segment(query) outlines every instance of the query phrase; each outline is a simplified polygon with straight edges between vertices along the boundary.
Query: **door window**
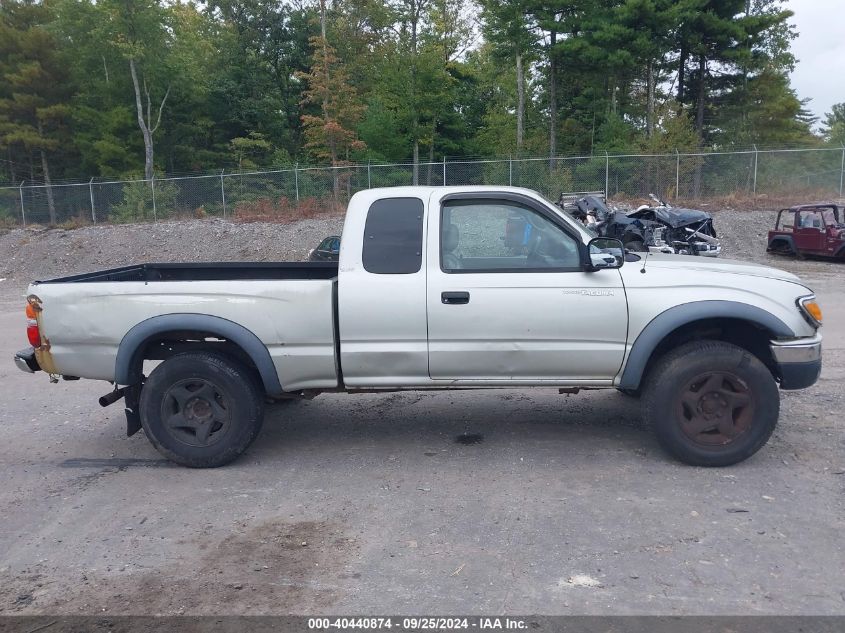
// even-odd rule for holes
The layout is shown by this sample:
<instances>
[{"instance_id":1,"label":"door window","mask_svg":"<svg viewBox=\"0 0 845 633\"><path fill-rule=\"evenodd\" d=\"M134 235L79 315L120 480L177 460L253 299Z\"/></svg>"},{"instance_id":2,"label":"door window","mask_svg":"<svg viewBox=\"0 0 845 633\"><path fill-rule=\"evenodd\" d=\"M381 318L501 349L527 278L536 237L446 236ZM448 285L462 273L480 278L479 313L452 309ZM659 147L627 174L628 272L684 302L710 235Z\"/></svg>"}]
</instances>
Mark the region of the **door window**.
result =
<instances>
[{"instance_id":1,"label":"door window","mask_svg":"<svg viewBox=\"0 0 845 633\"><path fill-rule=\"evenodd\" d=\"M824 228L823 218L821 212L817 211L810 212L805 212L801 213L801 228L816 229L820 230Z\"/></svg>"},{"instance_id":2,"label":"door window","mask_svg":"<svg viewBox=\"0 0 845 633\"><path fill-rule=\"evenodd\" d=\"M450 201L444 204L441 213L441 269L448 273L483 272L529 272L581 270L579 242L551 220L525 205L505 200L481 199Z\"/></svg>"}]
</instances>

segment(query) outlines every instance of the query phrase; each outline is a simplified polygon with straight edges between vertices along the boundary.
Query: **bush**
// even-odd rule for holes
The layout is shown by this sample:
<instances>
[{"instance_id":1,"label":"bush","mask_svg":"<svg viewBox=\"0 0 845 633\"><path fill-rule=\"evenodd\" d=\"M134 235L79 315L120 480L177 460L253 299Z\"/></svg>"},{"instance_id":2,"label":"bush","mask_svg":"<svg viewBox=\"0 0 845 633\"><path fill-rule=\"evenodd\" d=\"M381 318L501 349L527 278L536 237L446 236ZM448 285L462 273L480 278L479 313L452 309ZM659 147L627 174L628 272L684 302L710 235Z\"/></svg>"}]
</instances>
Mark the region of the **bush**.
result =
<instances>
[{"instance_id":1,"label":"bush","mask_svg":"<svg viewBox=\"0 0 845 633\"><path fill-rule=\"evenodd\" d=\"M178 186L171 182L155 180L154 184L155 194L155 213L153 203L153 188L150 181L132 181L123 185L123 200L111 208L109 219L118 223L136 222L167 218L173 212L179 191Z\"/></svg>"},{"instance_id":2,"label":"bush","mask_svg":"<svg viewBox=\"0 0 845 633\"><path fill-rule=\"evenodd\" d=\"M321 200L311 197L295 201L283 196L277 199L261 198L255 200L239 202L235 207L234 220L242 222L254 222L265 221L286 223L326 215L335 215L343 212L344 207L328 197Z\"/></svg>"}]
</instances>

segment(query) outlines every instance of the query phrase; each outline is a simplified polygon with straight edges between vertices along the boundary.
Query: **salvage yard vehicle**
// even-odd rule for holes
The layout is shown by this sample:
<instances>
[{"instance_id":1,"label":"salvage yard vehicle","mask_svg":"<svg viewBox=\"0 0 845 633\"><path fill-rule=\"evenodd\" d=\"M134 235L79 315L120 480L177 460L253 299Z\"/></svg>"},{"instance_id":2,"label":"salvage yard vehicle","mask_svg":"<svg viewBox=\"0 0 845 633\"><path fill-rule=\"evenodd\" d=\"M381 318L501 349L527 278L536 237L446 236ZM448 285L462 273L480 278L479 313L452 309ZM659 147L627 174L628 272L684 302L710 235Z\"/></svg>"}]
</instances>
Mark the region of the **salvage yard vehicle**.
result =
<instances>
[{"instance_id":1,"label":"salvage yard vehicle","mask_svg":"<svg viewBox=\"0 0 845 633\"><path fill-rule=\"evenodd\" d=\"M640 206L635 211L628 213L610 209L598 193L571 200L566 194L562 194L557 204L583 223L593 228L599 235L620 239L629 251L718 257L721 252L721 245L714 228L712 216L700 210L675 208L651 194L654 204Z\"/></svg>"},{"instance_id":2,"label":"salvage yard vehicle","mask_svg":"<svg viewBox=\"0 0 845 633\"><path fill-rule=\"evenodd\" d=\"M845 225L841 220L840 211L837 205L832 203L821 203L817 204L800 205L779 211L774 230L769 230L767 252L785 255L824 257L828 258L845 259Z\"/></svg>"},{"instance_id":3,"label":"salvage yard vehicle","mask_svg":"<svg viewBox=\"0 0 845 633\"><path fill-rule=\"evenodd\" d=\"M339 257L340 243L340 236L330 236L323 239L316 248L310 250L308 256L308 261L338 261Z\"/></svg>"},{"instance_id":4,"label":"salvage yard vehicle","mask_svg":"<svg viewBox=\"0 0 845 633\"><path fill-rule=\"evenodd\" d=\"M181 264L144 264L32 283L27 300L29 347L14 358L24 372L44 371L53 379L82 377L114 382L114 390L100 398L103 406L124 398L129 436L142 428L154 446L170 460L192 467L219 467L243 453L261 430L265 401L313 397L319 393L443 389L555 387L563 393L605 388L642 396L644 416L664 448L689 465L724 466L744 460L765 445L779 418L779 390L812 386L821 372L821 312L811 290L790 273L754 264L657 254L644 257L624 252L620 241L595 235L535 191L507 187L412 187L365 190L350 198L338 262ZM515 221L530 228L525 248L510 248L503 239Z\"/></svg>"}]
</instances>

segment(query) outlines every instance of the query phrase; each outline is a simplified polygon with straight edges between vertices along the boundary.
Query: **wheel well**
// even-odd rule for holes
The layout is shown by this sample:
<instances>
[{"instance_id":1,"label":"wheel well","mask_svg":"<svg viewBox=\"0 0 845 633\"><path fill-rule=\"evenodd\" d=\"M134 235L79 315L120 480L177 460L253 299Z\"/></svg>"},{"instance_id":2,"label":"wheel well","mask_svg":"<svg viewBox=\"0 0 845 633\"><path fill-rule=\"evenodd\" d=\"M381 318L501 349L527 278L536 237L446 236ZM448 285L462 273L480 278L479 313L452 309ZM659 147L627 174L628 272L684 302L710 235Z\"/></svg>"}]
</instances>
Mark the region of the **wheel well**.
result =
<instances>
[{"instance_id":1,"label":"wheel well","mask_svg":"<svg viewBox=\"0 0 845 633\"><path fill-rule=\"evenodd\" d=\"M137 349L132 359L131 370L132 375L138 376L142 375L144 362L149 360L156 361L163 361L178 354L186 352L213 351L227 356L236 360L249 369L258 387L263 392L265 388L260 372L253 359L237 344L230 340L213 333L199 330L179 330L159 333L143 342Z\"/></svg>"},{"instance_id":2,"label":"wheel well","mask_svg":"<svg viewBox=\"0 0 845 633\"><path fill-rule=\"evenodd\" d=\"M644 380L656 363L663 355L685 343L697 340L718 340L733 344L746 350L765 364L775 379L779 379L777 365L771 351L769 343L776 335L765 328L747 320L731 318L710 318L688 323L678 327L663 338L650 355L643 373Z\"/></svg>"},{"instance_id":3,"label":"wheel well","mask_svg":"<svg viewBox=\"0 0 845 633\"><path fill-rule=\"evenodd\" d=\"M769 245L769 249L775 248L781 246L789 248L790 250L794 250L794 247L791 239L790 239L785 236L776 236L770 241Z\"/></svg>"}]
</instances>

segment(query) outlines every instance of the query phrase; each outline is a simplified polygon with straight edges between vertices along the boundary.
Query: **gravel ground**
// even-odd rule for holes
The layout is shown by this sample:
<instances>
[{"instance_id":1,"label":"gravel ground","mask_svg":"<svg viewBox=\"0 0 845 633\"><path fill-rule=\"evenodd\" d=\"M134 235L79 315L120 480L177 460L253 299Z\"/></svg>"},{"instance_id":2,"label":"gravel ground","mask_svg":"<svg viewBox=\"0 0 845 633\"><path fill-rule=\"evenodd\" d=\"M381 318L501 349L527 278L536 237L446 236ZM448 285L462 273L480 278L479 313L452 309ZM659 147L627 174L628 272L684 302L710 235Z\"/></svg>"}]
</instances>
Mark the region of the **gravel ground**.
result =
<instances>
[{"instance_id":1,"label":"gravel ground","mask_svg":"<svg viewBox=\"0 0 845 633\"><path fill-rule=\"evenodd\" d=\"M38 227L0 232L0 277L17 288L34 279L42 279L143 262L263 261L302 261L325 236L341 234L344 220L338 215L286 223L234 223L218 219L186 220L153 224L135 224L85 227L71 230ZM767 231L774 223L775 211L712 210L715 226L723 244L723 257L753 261L794 270L800 274L827 274L831 263L822 261L797 262L765 253Z\"/></svg>"},{"instance_id":2,"label":"gravel ground","mask_svg":"<svg viewBox=\"0 0 845 633\"><path fill-rule=\"evenodd\" d=\"M157 454L142 433L127 439L121 407L100 408L95 401L109 386L97 381L47 383L47 377L20 373L8 360L23 343L23 315L18 305L0 309L0 473L0 615L117 614L673 614L845 614L843 530L845 526L845 474L842 382L845 377L845 297L840 284L814 282L826 309L826 359L821 381L808 390L782 393L781 421L769 444L748 461L726 469L691 468L667 458L640 420L638 402L615 392L587 392L567 397L552 389L346 395L325 393L316 399L270 408L260 437L242 458L223 469L195 470L175 467Z\"/></svg>"},{"instance_id":3,"label":"gravel ground","mask_svg":"<svg viewBox=\"0 0 845 633\"><path fill-rule=\"evenodd\" d=\"M16 229L0 234L0 278L21 282L87 272L99 269L148 262L261 261L288 261L305 260L310 249L326 236L342 232L343 218L337 215L288 223L234 223L218 219L188 220L161 223L91 226L71 230L38 228Z\"/></svg>"}]
</instances>

